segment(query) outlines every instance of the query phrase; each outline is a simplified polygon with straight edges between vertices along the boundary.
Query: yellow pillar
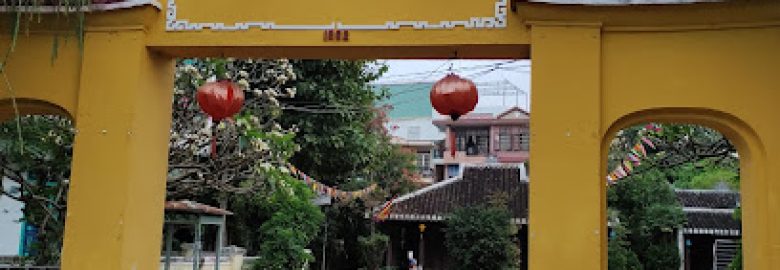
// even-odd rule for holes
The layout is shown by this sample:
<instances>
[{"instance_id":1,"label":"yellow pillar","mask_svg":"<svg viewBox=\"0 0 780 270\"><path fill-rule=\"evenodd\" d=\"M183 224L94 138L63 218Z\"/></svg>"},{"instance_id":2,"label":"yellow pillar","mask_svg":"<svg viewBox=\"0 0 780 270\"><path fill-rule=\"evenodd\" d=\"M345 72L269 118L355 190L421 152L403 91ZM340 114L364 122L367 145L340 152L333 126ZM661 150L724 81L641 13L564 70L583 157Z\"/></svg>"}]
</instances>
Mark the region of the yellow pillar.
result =
<instances>
[{"instance_id":1,"label":"yellow pillar","mask_svg":"<svg viewBox=\"0 0 780 270\"><path fill-rule=\"evenodd\" d=\"M63 270L157 269L159 264L163 216L173 82L174 60L149 52L145 46L145 32L141 29L128 29L119 31L91 31L86 34L77 111L75 116L77 132L75 143L62 264Z\"/></svg>"},{"instance_id":2,"label":"yellow pillar","mask_svg":"<svg viewBox=\"0 0 780 270\"><path fill-rule=\"evenodd\" d=\"M601 144L602 133L601 127L601 44L600 27L596 25L564 25L532 24L532 59L534 68L532 74L534 114L531 124L532 141L531 154L534 166L531 172L529 222L529 270L553 269L574 269L585 270L606 269L605 181L601 172L605 156Z\"/></svg>"}]
</instances>

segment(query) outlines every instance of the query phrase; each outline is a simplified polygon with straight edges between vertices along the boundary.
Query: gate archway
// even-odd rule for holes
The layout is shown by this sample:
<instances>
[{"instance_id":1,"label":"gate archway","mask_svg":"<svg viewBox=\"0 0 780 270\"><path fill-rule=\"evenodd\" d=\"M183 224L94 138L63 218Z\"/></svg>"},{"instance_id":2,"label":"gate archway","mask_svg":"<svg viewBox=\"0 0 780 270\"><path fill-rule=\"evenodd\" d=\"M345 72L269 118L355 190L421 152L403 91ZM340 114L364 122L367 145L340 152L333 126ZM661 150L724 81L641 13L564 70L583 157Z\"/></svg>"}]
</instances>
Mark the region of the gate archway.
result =
<instances>
[{"instance_id":1,"label":"gate archway","mask_svg":"<svg viewBox=\"0 0 780 270\"><path fill-rule=\"evenodd\" d=\"M531 269L606 269L604 141L616 128L635 121L655 119L696 122L720 128L748 155L745 164L745 266L749 269L772 269L780 267L780 234L771 229L780 227L780 200L780 182L774 180L780 171L771 165L778 164L780 128L775 120L780 108L772 103L780 97L776 76L780 70L780 3L773 1L749 1L648 6L609 6L557 5L504 0L464 1L427 1L401 0L368 5L360 0L344 0L335 4L312 0L292 5L283 0L175 1L133 0L92 6L97 11L88 15L83 55L72 45L62 51L53 65L48 55L52 35L69 30L34 25L8 65L8 74L19 97L37 97L64 108L75 118L77 131L62 269L155 269L159 259L174 58L200 56L324 58L529 58L533 60L532 81L534 110L532 155L534 159L530 197L529 263ZM0 100L9 99L8 91L1 91ZM11 37L1 36L4 45ZM9 116L4 108L0 118Z\"/></svg>"}]
</instances>

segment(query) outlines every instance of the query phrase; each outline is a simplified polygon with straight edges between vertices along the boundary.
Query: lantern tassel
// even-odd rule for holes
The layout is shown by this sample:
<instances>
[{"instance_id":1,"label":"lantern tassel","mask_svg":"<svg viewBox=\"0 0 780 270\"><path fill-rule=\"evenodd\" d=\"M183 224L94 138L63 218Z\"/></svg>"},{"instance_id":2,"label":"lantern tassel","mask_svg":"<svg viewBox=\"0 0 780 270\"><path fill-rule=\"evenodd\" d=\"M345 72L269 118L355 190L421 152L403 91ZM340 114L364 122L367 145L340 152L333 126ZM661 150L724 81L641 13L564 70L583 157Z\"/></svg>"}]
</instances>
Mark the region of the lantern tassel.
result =
<instances>
[{"instance_id":1,"label":"lantern tassel","mask_svg":"<svg viewBox=\"0 0 780 270\"><path fill-rule=\"evenodd\" d=\"M218 121L213 121L212 124L212 129L211 148L211 155L212 159L216 159L217 143L217 136L218 127L217 129L218 123Z\"/></svg>"},{"instance_id":2,"label":"lantern tassel","mask_svg":"<svg viewBox=\"0 0 780 270\"><path fill-rule=\"evenodd\" d=\"M455 157L456 151L456 147L455 136L454 131L450 128L449 132L450 148L450 153L453 158Z\"/></svg>"}]
</instances>

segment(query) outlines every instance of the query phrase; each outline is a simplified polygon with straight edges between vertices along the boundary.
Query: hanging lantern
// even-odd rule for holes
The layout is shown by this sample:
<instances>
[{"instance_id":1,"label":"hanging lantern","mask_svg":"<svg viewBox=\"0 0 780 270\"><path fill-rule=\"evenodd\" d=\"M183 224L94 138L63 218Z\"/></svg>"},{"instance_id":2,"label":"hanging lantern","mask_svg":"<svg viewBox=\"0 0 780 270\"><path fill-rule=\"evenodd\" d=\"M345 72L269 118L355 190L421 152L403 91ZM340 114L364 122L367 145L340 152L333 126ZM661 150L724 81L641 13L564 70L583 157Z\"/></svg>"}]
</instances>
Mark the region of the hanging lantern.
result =
<instances>
[{"instance_id":1,"label":"hanging lantern","mask_svg":"<svg viewBox=\"0 0 780 270\"><path fill-rule=\"evenodd\" d=\"M470 80L462 78L457 75L451 73L446 76L434 84L431 90L430 95L431 103L435 110L441 114L450 116L453 121L458 120L458 118L472 111L478 103L478 95L476 85Z\"/></svg>"},{"instance_id":2,"label":"hanging lantern","mask_svg":"<svg viewBox=\"0 0 780 270\"><path fill-rule=\"evenodd\" d=\"M224 80L223 81L211 82L205 84L198 89L197 96L197 100L200 107L204 112L211 116L214 122L218 122L223 119L231 117L241 110L244 100L244 94L239 85L230 81Z\"/></svg>"},{"instance_id":3,"label":"hanging lantern","mask_svg":"<svg viewBox=\"0 0 780 270\"><path fill-rule=\"evenodd\" d=\"M206 83L199 88L196 97L201 110L211 116L212 120L215 124L212 126L211 151L212 158L216 159L217 145L216 139L217 123L222 120L233 116L241 110L244 100L244 94L239 85L227 80Z\"/></svg>"}]
</instances>

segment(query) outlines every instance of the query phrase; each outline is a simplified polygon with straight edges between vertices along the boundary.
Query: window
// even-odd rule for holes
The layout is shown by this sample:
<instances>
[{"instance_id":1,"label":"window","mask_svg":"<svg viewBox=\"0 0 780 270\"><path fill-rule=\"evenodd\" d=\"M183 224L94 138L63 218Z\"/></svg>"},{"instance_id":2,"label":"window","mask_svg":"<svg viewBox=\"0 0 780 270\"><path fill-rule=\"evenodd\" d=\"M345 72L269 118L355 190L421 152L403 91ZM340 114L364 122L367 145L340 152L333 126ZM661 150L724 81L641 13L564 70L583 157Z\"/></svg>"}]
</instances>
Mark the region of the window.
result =
<instances>
[{"instance_id":1,"label":"window","mask_svg":"<svg viewBox=\"0 0 780 270\"><path fill-rule=\"evenodd\" d=\"M459 129L454 129L456 136L456 146L458 151L465 151L467 155L487 155L489 151L490 141L489 128L461 128Z\"/></svg>"},{"instance_id":2,"label":"window","mask_svg":"<svg viewBox=\"0 0 780 270\"><path fill-rule=\"evenodd\" d=\"M509 151L513 148L511 130L509 127L501 127L499 130L499 149L502 151Z\"/></svg>"},{"instance_id":3,"label":"window","mask_svg":"<svg viewBox=\"0 0 780 270\"><path fill-rule=\"evenodd\" d=\"M501 127L499 130L499 150L504 151L528 151L528 144L527 135L522 132L521 128L517 127Z\"/></svg>"},{"instance_id":4,"label":"window","mask_svg":"<svg viewBox=\"0 0 780 270\"><path fill-rule=\"evenodd\" d=\"M423 177L431 177L433 173L431 166L431 162L430 160L431 156L430 153L417 153L417 159L416 161L419 172Z\"/></svg>"}]
</instances>

